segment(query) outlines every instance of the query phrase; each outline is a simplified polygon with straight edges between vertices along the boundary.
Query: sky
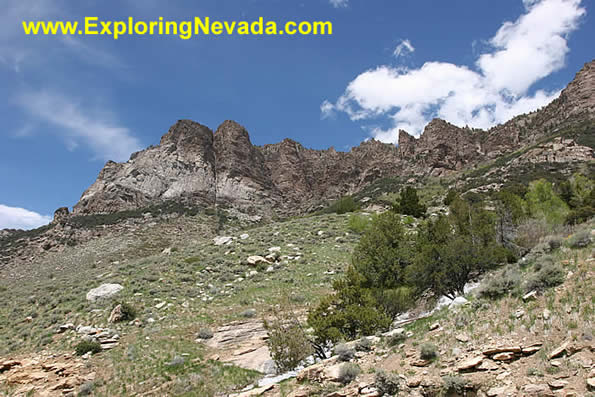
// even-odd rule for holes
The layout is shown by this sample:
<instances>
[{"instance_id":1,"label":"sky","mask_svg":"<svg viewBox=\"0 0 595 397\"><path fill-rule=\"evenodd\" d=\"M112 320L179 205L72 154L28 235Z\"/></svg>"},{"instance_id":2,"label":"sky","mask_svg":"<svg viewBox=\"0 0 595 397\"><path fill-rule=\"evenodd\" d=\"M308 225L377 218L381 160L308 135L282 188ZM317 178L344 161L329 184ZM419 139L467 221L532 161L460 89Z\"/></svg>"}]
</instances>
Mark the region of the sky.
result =
<instances>
[{"instance_id":1,"label":"sky","mask_svg":"<svg viewBox=\"0 0 595 397\"><path fill-rule=\"evenodd\" d=\"M192 119L214 129L225 120L233 119L246 127L254 144L260 145L292 138L309 148L347 150L370 138L396 144L399 128L418 137L431 119L437 116L460 126L486 128L541 107L553 100L586 62L593 60L594 4L589 0L464 0L448 1L422 0L185 0L170 1L148 0L2 0L0 23L0 228L34 228L50 221L55 209L64 206L72 207L95 179L107 160L127 161L131 153L157 143L177 119ZM138 20L183 20L196 16L219 20L274 20L281 25L286 21L332 21L334 34L323 36L197 36L185 41L176 36L126 36L115 40L107 36L25 36L21 20L81 20L90 15L107 21L132 17Z\"/></svg>"}]
</instances>

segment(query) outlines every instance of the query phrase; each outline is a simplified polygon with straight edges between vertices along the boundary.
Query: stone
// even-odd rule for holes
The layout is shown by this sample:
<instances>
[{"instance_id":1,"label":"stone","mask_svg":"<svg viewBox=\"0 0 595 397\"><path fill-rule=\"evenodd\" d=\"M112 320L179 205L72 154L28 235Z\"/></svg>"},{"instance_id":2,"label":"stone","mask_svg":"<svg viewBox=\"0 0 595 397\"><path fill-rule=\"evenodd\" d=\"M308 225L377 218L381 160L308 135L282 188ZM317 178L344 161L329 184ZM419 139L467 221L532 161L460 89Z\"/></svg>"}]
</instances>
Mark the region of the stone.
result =
<instances>
[{"instance_id":1,"label":"stone","mask_svg":"<svg viewBox=\"0 0 595 397\"><path fill-rule=\"evenodd\" d=\"M555 358L557 358L561 356L565 353L566 353L566 349L568 348L569 344L568 342L565 342L557 348L552 351L548 356L549 359L551 360Z\"/></svg>"},{"instance_id":2,"label":"stone","mask_svg":"<svg viewBox=\"0 0 595 397\"><path fill-rule=\"evenodd\" d=\"M430 331L437 330L440 326L441 325L437 322L436 322L432 324L431 324L429 328Z\"/></svg>"},{"instance_id":3,"label":"stone","mask_svg":"<svg viewBox=\"0 0 595 397\"><path fill-rule=\"evenodd\" d=\"M512 352L505 352L501 353L498 353L492 356L492 359L495 361L509 361L514 359L515 358L515 354Z\"/></svg>"},{"instance_id":4,"label":"stone","mask_svg":"<svg viewBox=\"0 0 595 397\"><path fill-rule=\"evenodd\" d=\"M551 391L548 385L544 384L528 384L523 387L523 391L525 392L527 396L544 397L554 396L554 395Z\"/></svg>"},{"instance_id":5,"label":"stone","mask_svg":"<svg viewBox=\"0 0 595 397\"><path fill-rule=\"evenodd\" d=\"M240 237L241 240L245 240L249 238L249 234L245 233L243 234L241 234Z\"/></svg>"},{"instance_id":6,"label":"stone","mask_svg":"<svg viewBox=\"0 0 595 397\"><path fill-rule=\"evenodd\" d=\"M464 305L468 303L468 300L465 298L461 296L457 297L450 303L450 306L455 306L453 307Z\"/></svg>"},{"instance_id":7,"label":"stone","mask_svg":"<svg viewBox=\"0 0 595 397\"><path fill-rule=\"evenodd\" d=\"M115 323L123 320L124 319L124 315L122 312L122 307L119 303L111 312L108 321L110 323Z\"/></svg>"},{"instance_id":8,"label":"stone","mask_svg":"<svg viewBox=\"0 0 595 397\"><path fill-rule=\"evenodd\" d=\"M534 290L526 294L522 297L523 301L525 301L536 300L537 296L537 291Z\"/></svg>"},{"instance_id":9,"label":"stone","mask_svg":"<svg viewBox=\"0 0 595 397\"><path fill-rule=\"evenodd\" d=\"M543 314L543 319L545 320L549 320L551 316L551 314L550 310L546 309L544 309Z\"/></svg>"},{"instance_id":10,"label":"stone","mask_svg":"<svg viewBox=\"0 0 595 397\"><path fill-rule=\"evenodd\" d=\"M261 256L255 255L253 256L249 256L246 261L249 265L256 265L261 263L270 264L270 262L265 258Z\"/></svg>"},{"instance_id":11,"label":"stone","mask_svg":"<svg viewBox=\"0 0 595 397\"><path fill-rule=\"evenodd\" d=\"M281 247L277 246L273 246L275 247L271 247L267 250L271 253L277 253L281 251Z\"/></svg>"},{"instance_id":12,"label":"stone","mask_svg":"<svg viewBox=\"0 0 595 397\"><path fill-rule=\"evenodd\" d=\"M168 256L172 254L172 248L170 247L171 248L167 248L162 251L163 256L164 255L168 255Z\"/></svg>"},{"instance_id":13,"label":"stone","mask_svg":"<svg viewBox=\"0 0 595 397\"><path fill-rule=\"evenodd\" d=\"M483 350L483 354L487 356L490 356L495 354L508 352L515 353L521 353L523 349L519 346L491 346L493 347L488 347Z\"/></svg>"},{"instance_id":14,"label":"stone","mask_svg":"<svg viewBox=\"0 0 595 397\"><path fill-rule=\"evenodd\" d=\"M456 340L460 342L465 343L469 342L469 336L465 334L459 334L455 336Z\"/></svg>"},{"instance_id":15,"label":"stone","mask_svg":"<svg viewBox=\"0 0 595 397\"><path fill-rule=\"evenodd\" d=\"M224 245L228 245L232 243L233 242L233 238L229 236L218 236L214 238L213 239L214 245L219 246Z\"/></svg>"},{"instance_id":16,"label":"stone","mask_svg":"<svg viewBox=\"0 0 595 397\"><path fill-rule=\"evenodd\" d=\"M457 370L460 371L464 371L472 369L480 365L483 361L483 357L481 356L477 356L475 357L469 358L463 361L457 365Z\"/></svg>"},{"instance_id":17,"label":"stone","mask_svg":"<svg viewBox=\"0 0 595 397\"><path fill-rule=\"evenodd\" d=\"M552 380L548 382L548 385L553 389L561 389L565 387L568 383L567 381L561 380Z\"/></svg>"},{"instance_id":18,"label":"stone","mask_svg":"<svg viewBox=\"0 0 595 397\"><path fill-rule=\"evenodd\" d=\"M109 284L103 284L96 288L92 289L87 293L86 298L89 301L93 302L104 299L108 299L113 297L119 293L124 287L119 284L113 284L107 283Z\"/></svg>"}]
</instances>

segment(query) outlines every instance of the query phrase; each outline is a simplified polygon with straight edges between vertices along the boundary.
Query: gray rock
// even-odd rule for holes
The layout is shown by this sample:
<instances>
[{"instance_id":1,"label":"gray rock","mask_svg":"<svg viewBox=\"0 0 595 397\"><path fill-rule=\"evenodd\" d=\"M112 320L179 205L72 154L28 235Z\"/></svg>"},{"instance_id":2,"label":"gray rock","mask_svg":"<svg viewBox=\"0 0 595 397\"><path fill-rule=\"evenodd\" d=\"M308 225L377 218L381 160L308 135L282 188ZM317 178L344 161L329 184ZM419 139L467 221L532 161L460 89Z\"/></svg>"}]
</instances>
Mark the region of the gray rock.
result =
<instances>
[{"instance_id":1,"label":"gray rock","mask_svg":"<svg viewBox=\"0 0 595 397\"><path fill-rule=\"evenodd\" d=\"M124 287L119 284L111 284L103 284L98 287L91 290L86 294L86 299L93 302L102 299L107 299L112 297L119 293Z\"/></svg>"}]
</instances>

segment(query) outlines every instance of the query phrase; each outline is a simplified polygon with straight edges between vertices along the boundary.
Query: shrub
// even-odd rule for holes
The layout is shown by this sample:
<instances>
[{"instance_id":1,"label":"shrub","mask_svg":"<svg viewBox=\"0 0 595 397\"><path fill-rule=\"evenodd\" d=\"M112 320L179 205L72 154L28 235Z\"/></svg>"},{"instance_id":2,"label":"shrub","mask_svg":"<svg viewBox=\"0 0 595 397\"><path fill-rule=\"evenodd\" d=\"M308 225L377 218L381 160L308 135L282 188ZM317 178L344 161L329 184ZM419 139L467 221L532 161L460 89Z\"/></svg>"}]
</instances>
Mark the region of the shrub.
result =
<instances>
[{"instance_id":1,"label":"shrub","mask_svg":"<svg viewBox=\"0 0 595 397\"><path fill-rule=\"evenodd\" d=\"M372 350L373 345L371 340L367 338L361 338L355 345L355 350L357 351L364 352L368 352Z\"/></svg>"},{"instance_id":2,"label":"shrub","mask_svg":"<svg viewBox=\"0 0 595 397\"><path fill-rule=\"evenodd\" d=\"M519 287L521 280L521 275L516 266L508 266L502 270L501 270L496 273L486 281L483 284L478 291L478 296L481 298L485 298L496 299L503 296Z\"/></svg>"},{"instance_id":3,"label":"shrub","mask_svg":"<svg viewBox=\"0 0 595 397\"><path fill-rule=\"evenodd\" d=\"M336 201L323 211L325 213L332 213L343 214L356 211L360 207L351 196L346 196Z\"/></svg>"},{"instance_id":4,"label":"shrub","mask_svg":"<svg viewBox=\"0 0 595 397\"><path fill-rule=\"evenodd\" d=\"M244 311L240 314L241 317L248 318L254 318L256 315L256 310L254 309L248 309Z\"/></svg>"},{"instance_id":5,"label":"shrub","mask_svg":"<svg viewBox=\"0 0 595 397\"><path fill-rule=\"evenodd\" d=\"M197 336L199 339L205 340L213 338L213 332L208 328L201 328L198 333Z\"/></svg>"},{"instance_id":6,"label":"shrub","mask_svg":"<svg viewBox=\"0 0 595 397\"><path fill-rule=\"evenodd\" d=\"M550 229L545 219L527 219L519 224L517 231L516 243L523 248L530 249L534 247L539 243L541 239L550 234Z\"/></svg>"},{"instance_id":7,"label":"shrub","mask_svg":"<svg viewBox=\"0 0 595 397\"><path fill-rule=\"evenodd\" d=\"M370 217L366 215L357 214L353 214L349 216L348 225L348 229L356 233L361 234L368 228L371 222Z\"/></svg>"},{"instance_id":8,"label":"shrub","mask_svg":"<svg viewBox=\"0 0 595 397\"><path fill-rule=\"evenodd\" d=\"M130 304L126 302L121 302L116 304L117 305L115 306L120 305L120 309L122 316L118 321L130 321L135 319L137 315L137 312L135 308Z\"/></svg>"},{"instance_id":9,"label":"shrub","mask_svg":"<svg viewBox=\"0 0 595 397\"><path fill-rule=\"evenodd\" d=\"M349 361L354 358L355 354L355 351L351 348L345 344L338 344L334 349L334 354L337 355L340 361Z\"/></svg>"},{"instance_id":10,"label":"shrub","mask_svg":"<svg viewBox=\"0 0 595 397\"><path fill-rule=\"evenodd\" d=\"M285 314L275 313L273 320L263 322L268 334L267 344L271 353L271 356L276 365L277 369L283 372L294 370L302 361L313 353L312 345L299 322L289 314Z\"/></svg>"},{"instance_id":11,"label":"shrub","mask_svg":"<svg viewBox=\"0 0 595 397\"><path fill-rule=\"evenodd\" d=\"M353 363L344 363L339 370L339 374L338 379L341 384L346 385L354 381L361 371L359 366Z\"/></svg>"},{"instance_id":12,"label":"shrub","mask_svg":"<svg viewBox=\"0 0 595 397\"><path fill-rule=\"evenodd\" d=\"M378 370L375 375L375 386L378 391L381 395L395 395L399 392L401 384L401 380L397 373L388 373L383 370Z\"/></svg>"},{"instance_id":13,"label":"shrub","mask_svg":"<svg viewBox=\"0 0 595 397\"><path fill-rule=\"evenodd\" d=\"M590 229L583 229L576 232L569 237L566 241L566 245L571 248L577 249L587 247L591 242L591 234Z\"/></svg>"},{"instance_id":14,"label":"shrub","mask_svg":"<svg viewBox=\"0 0 595 397\"><path fill-rule=\"evenodd\" d=\"M550 255L546 255L536 259L534 265L534 271L536 272L540 271L543 267L548 266L550 266L554 264L554 258Z\"/></svg>"},{"instance_id":15,"label":"shrub","mask_svg":"<svg viewBox=\"0 0 595 397\"><path fill-rule=\"evenodd\" d=\"M91 341L84 341L86 340L79 342L75 347L76 354L80 356L90 352L93 354L101 352L101 345L99 342Z\"/></svg>"},{"instance_id":16,"label":"shrub","mask_svg":"<svg viewBox=\"0 0 595 397\"><path fill-rule=\"evenodd\" d=\"M442 390L442 394L451 394L462 395L464 392L466 384L465 378L458 376L445 376L443 379Z\"/></svg>"},{"instance_id":17,"label":"shrub","mask_svg":"<svg viewBox=\"0 0 595 397\"><path fill-rule=\"evenodd\" d=\"M560 264L549 264L544 266L537 272L530 276L527 281L525 288L526 292L529 292L534 290L541 291L558 285L564 282L566 275L565 271Z\"/></svg>"},{"instance_id":18,"label":"shrub","mask_svg":"<svg viewBox=\"0 0 595 397\"><path fill-rule=\"evenodd\" d=\"M394 209L398 212L405 215L409 215L413 216L417 218L424 216L426 211L426 207L421 204L416 189L410 186L409 186L401 190L399 204L394 206Z\"/></svg>"},{"instance_id":19,"label":"shrub","mask_svg":"<svg viewBox=\"0 0 595 397\"><path fill-rule=\"evenodd\" d=\"M430 343L425 343L421 345L420 350L420 355L421 359L426 360L432 360L436 358L437 356L437 348L434 344Z\"/></svg>"},{"instance_id":20,"label":"shrub","mask_svg":"<svg viewBox=\"0 0 595 397\"><path fill-rule=\"evenodd\" d=\"M407 338L405 334L401 333L402 334L396 334L391 336L386 339L386 344L390 347L396 346L401 344L404 343Z\"/></svg>"}]
</instances>

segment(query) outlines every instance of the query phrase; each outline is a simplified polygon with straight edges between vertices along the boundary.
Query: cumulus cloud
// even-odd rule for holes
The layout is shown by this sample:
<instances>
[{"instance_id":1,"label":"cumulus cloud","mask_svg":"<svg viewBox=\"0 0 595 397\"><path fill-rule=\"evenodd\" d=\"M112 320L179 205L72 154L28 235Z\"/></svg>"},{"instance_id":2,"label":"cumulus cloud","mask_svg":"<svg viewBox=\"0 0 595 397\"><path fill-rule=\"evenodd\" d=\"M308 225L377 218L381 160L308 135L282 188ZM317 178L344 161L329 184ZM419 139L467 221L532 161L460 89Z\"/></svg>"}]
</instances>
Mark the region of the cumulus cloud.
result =
<instances>
[{"instance_id":1,"label":"cumulus cloud","mask_svg":"<svg viewBox=\"0 0 595 397\"><path fill-rule=\"evenodd\" d=\"M486 128L506 121L518 114L534 110L550 102L560 94L559 90L527 93L534 83L563 67L568 50L567 36L577 28L586 10L580 6L581 0L523 0L526 12L515 21L504 23L489 41L489 50L479 55L474 65L468 66L442 62L427 62L419 68L379 66L362 73L349 83L343 95L334 104L326 100L321 107L323 115L339 111L344 112L353 120L363 120L375 117L388 117L392 126L387 129L372 129L372 136L382 141L396 143L399 128L419 136L424 126L434 117L440 117L456 125Z\"/></svg>"},{"instance_id":2,"label":"cumulus cloud","mask_svg":"<svg viewBox=\"0 0 595 397\"><path fill-rule=\"evenodd\" d=\"M393 52L393 55L397 58L401 56L409 54L415 51L415 49L411 43L409 39L404 39L398 44Z\"/></svg>"},{"instance_id":3,"label":"cumulus cloud","mask_svg":"<svg viewBox=\"0 0 595 397\"><path fill-rule=\"evenodd\" d=\"M334 7L337 8L343 8L348 6L349 0L330 0L330 4Z\"/></svg>"},{"instance_id":4,"label":"cumulus cloud","mask_svg":"<svg viewBox=\"0 0 595 397\"><path fill-rule=\"evenodd\" d=\"M0 204L0 229L31 229L39 227L49 223L53 220L50 216L38 214L38 213L21 208L8 206Z\"/></svg>"},{"instance_id":5,"label":"cumulus cloud","mask_svg":"<svg viewBox=\"0 0 595 397\"><path fill-rule=\"evenodd\" d=\"M87 108L83 109L79 101L56 92L43 90L41 91L32 91L23 93L18 96L16 102L23 110L38 120L48 123L58 128L68 148L73 151L80 145L85 145L95 152L98 158L105 160L126 161L131 153L140 149L141 145L137 138L133 136L129 129L118 124L110 112L103 110L92 111Z\"/></svg>"}]
</instances>

